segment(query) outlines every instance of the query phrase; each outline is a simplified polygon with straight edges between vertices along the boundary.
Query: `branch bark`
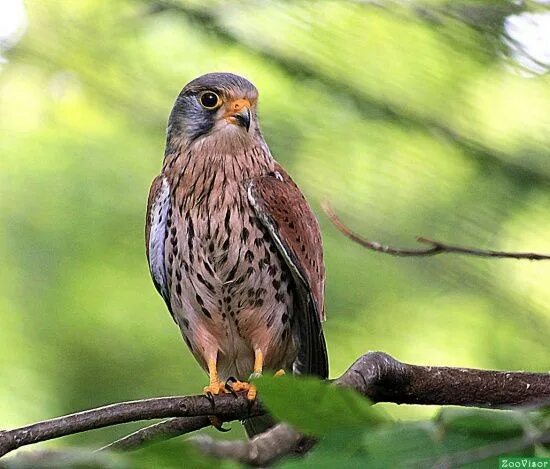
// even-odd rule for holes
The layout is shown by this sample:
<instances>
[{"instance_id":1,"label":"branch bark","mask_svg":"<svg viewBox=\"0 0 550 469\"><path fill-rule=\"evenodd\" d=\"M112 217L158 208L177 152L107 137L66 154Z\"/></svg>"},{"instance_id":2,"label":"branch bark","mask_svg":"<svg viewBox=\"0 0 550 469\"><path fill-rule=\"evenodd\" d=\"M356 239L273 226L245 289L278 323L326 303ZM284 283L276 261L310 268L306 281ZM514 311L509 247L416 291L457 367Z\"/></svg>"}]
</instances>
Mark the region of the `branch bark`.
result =
<instances>
[{"instance_id":1,"label":"branch bark","mask_svg":"<svg viewBox=\"0 0 550 469\"><path fill-rule=\"evenodd\" d=\"M99 449L98 451L130 451L139 449L149 444L155 443L158 440L166 440L192 432L211 425L210 419L206 416L199 416L195 417L179 417L160 422L140 429Z\"/></svg>"},{"instance_id":2,"label":"branch bark","mask_svg":"<svg viewBox=\"0 0 550 469\"><path fill-rule=\"evenodd\" d=\"M539 405L544 402L550 402L550 373L507 372L459 368L420 366L403 363L382 352L370 352L359 358L334 384L354 389L374 402L390 402L406 404L477 406L495 408L510 408L521 406ZM148 427L112 444L111 449L129 449L150 441L169 438L203 427L208 415L215 415L222 421L240 420L265 413L258 401L250 403L244 394L215 396L211 401L205 396L167 397L125 402L89 410L11 430L0 431L0 457L23 446L72 434L133 421L173 417L186 418L161 423L156 426ZM296 442L290 433L289 438ZM294 446L294 452L300 450Z\"/></svg>"},{"instance_id":3,"label":"branch bark","mask_svg":"<svg viewBox=\"0 0 550 469\"><path fill-rule=\"evenodd\" d=\"M421 257L432 256L444 253L450 253L489 258L503 258L516 259L539 260L550 260L550 255L530 252L514 252L487 250L452 245L422 237L417 238L418 242L429 245L427 248L421 249L397 248L381 244L375 241L368 240L353 231L345 224L341 220L336 214L328 202L323 202L322 207L325 213L336 228L347 237L351 240L365 248L374 251L401 257Z\"/></svg>"},{"instance_id":4,"label":"branch bark","mask_svg":"<svg viewBox=\"0 0 550 469\"><path fill-rule=\"evenodd\" d=\"M270 465L285 455L305 452L299 448L304 447L311 448L313 444L313 440L302 435L287 424L282 423L276 425L265 432L258 435L249 441L219 441L207 436L200 436L195 438L194 442L203 453L216 457L226 458L246 464L261 467Z\"/></svg>"},{"instance_id":5,"label":"branch bark","mask_svg":"<svg viewBox=\"0 0 550 469\"><path fill-rule=\"evenodd\" d=\"M382 352L370 352L361 357L339 378L335 380L335 384L354 389L374 402L391 402L400 404L449 405L506 409L517 407L537 406L545 402L550 402L550 373L534 373L484 370L464 368L421 366L403 363Z\"/></svg>"},{"instance_id":6,"label":"branch bark","mask_svg":"<svg viewBox=\"0 0 550 469\"><path fill-rule=\"evenodd\" d=\"M216 396L211 400L205 395L177 397L165 397L148 399L119 403L84 411L45 421L12 430L0 431L0 457L15 449L27 445L85 431L136 421L173 417L191 417L215 415L221 420L227 421L261 415L263 411L258 401L249 402L244 394L235 397L228 394Z\"/></svg>"}]
</instances>

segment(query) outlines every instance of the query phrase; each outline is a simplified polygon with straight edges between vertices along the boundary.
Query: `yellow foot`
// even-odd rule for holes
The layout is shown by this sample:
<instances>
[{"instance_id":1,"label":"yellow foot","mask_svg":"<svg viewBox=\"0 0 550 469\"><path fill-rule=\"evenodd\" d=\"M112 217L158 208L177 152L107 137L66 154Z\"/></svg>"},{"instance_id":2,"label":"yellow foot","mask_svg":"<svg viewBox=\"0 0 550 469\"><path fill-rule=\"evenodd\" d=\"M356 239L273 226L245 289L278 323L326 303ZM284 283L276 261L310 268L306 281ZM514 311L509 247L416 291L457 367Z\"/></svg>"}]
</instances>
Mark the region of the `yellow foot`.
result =
<instances>
[{"instance_id":1,"label":"yellow foot","mask_svg":"<svg viewBox=\"0 0 550 469\"><path fill-rule=\"evenodd\" d=\"M256 399L257 393L257 389L255 385L251 383L247 382L240 381L233 378L229 378L225 384L226 392L236 393L243 391L247 391L247 399L252 401ZM285 370L281 369L274 374L275 377L279 377L285 375ZM262 375L259 373L253 373L250 377L250 379L254 379L259 377Z\"/></svg>"},{"instance_id":2,"label":"yellow foot","mask_svg":"<svg viewBox=\"0 0 550 469\"><path fill-rule=\"evenodd\" d=\"M214 381L209 384L209 385L204 387L203 390L204 394L209 395L217 395L221 393L227 393L228 391L225 387L220 381Z\"/></svg>"},{"instance_id":3,"label":"yellow foot","mask_svg":"<svg viewBox=\"0 0 550 469\"><path fill-rule=\"evenodd\" d=\"M247 391L247 399L252 401L256 399L257 391L256 386L250 383L236 380L227 380L226 386L229 390L235 393L242 391Z\"/></svg>"}]
</instances>

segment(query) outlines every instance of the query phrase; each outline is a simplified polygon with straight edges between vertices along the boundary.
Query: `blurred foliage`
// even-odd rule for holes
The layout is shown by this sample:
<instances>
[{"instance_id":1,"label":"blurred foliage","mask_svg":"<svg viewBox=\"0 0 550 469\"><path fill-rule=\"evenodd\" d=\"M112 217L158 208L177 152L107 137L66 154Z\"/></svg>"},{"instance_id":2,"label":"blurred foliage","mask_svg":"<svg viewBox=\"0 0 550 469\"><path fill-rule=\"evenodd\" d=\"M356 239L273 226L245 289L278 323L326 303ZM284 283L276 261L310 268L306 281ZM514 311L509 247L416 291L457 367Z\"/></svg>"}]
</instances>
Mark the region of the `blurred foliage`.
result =
<instances>
[{"instance_id":1,"label":"blurred foliage","mask_svg":"<svg viewBox=\"0 0 550 469\"><path fill-rule=\"evenodd\" d=\"M265 380L259 382L264 401L274 415L292 424L301 431L321 437L319 442L305 459L284 462L277 467L285 468L306 467L330 469L336 467L402 468L453 467L461 466L497 468L498 458L505 455L526 456L549 456L550 452L535 440L543 435L550 436L550 413L541 410L534 412L502 411L445 407L433 421L417 422L392 422L382 417L377 408L369 407L366 400L352 391L326 385L318 381L290 378ZM287 396L292 393L298 397L289 401ZM311 399L302 399L302 395L309 395Z\"/></svg>"},{"instance_id":2,"label":"blurred foliage","mask_svg":"<svg viewBox=\"0 0 550 469\"><path fill-rule=\"evenodd\" d=\"M378 409L371 406L369 401L353 390L336 388L336 386L328 386L317 379L311 378L301 378L298 386L295 378L288 376L281 377L262 377L257 383L262 400L276 419L287 422L307 435L322 436L330 432L332 428L341 427L352 430L379 424L388 420ZM288 395L293 395L292 403L289 404Z\"/></svg>"},{"instance_id":3,"label":"blurred foliage","mask_svg":"<svg viewBox=\"0 0 550 469\"><path fill-rule=\"evenodd\" d=\"M550 226L550 76L547 69L534 71L525 67L526 52L505 27L509 19L549 14L543 2L474 1L386 2L356 1L253 1L27 0L28 27L20 41L2 54L7 60L0 68L0 427L11 427L104 403L150 396L197 393L206 382L150 281L143 248L143 224L148 185L161 166L166 118L177 93L187 81L207 71L232 71L249 77L261 91L260 114L263 130L272 152L296 179L316 209L327 198L352 228L370 238L393 245L411 245L418 234L457 244L505 250L548 251ZM384 350L401 360L425 364L544 371L549 369L548 334L550 327L550 264L438 256L430 259L398 259L366 251L344 239L317 210L323 231L328 275L326 333L333 376L339 375L366 350ZM45 444L98 446L137 427L129 425ZM142 458L184 457L181 441L170 441L140 452ZM398 419L418 419L434 409L385 405L387 412ZM243 435L235 423L233 437Z\"/></svg>"}]
</instances>

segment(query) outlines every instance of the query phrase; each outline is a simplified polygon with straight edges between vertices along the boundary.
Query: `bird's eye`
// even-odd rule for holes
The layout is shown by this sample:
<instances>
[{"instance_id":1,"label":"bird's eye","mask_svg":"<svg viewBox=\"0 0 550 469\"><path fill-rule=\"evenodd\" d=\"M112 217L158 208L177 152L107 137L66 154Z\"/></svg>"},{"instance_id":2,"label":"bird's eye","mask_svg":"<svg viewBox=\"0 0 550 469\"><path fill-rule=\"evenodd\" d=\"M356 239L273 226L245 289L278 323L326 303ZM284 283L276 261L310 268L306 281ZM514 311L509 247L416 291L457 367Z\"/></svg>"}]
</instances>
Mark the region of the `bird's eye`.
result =
<instances>
[{"instance_id":1,"label":"bird's eye","mask_svg":"<svg viewBox=\"0 0 550 469\"><path fill-rule=\"evenodd\" d=\"M221 100L219 96L215 93L211 91L207 91L203 93L202 93L199 98L201 105L207 109L214 109L220 106L221 104Z\"/></svg>"}]
</instances>

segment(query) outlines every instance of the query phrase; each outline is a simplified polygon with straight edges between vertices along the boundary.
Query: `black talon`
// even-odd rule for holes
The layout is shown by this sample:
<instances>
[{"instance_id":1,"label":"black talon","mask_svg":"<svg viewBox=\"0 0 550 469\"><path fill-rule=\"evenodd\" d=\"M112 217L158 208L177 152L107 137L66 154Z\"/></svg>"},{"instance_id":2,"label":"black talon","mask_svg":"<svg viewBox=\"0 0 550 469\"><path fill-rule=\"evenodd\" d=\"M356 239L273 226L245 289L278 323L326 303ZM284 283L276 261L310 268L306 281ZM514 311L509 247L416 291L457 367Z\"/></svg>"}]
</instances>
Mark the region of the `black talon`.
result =
<instances>
[{"instance_id":1,"label":"black talon","mask_svg":"<svg viewBox=\"0 0 550 469\"><path fill-rule=\"evenodd\" d=\"M247 399L247 408L249 415L252 409L253 404L254 404L255 399L253 400L251 400Z\"/></svg>"},{"instance_id":2,"label":"black talon","mask_svg":"<svg viewBox=\"0 0 550 469\"><path fill-rule=\"evenodd\" d=\"M213 427L217 430L223 433L228 432L232 429L230 428L225 428L224 429L223 424L217 416L213 415L212 415L208 417Z\"/></svg>"},{"instance_id":3,"label":"black talon","mask_svg":"<svg viewBox=\"0 0 550 469\"><path fill-rule=\"evenodd\" d=\"M213 396L212 392L209 391L205 393L205 396L209 401L213 409L215 407L214 394Z\"/></svg>"},{"instance_id":4,"label":"black talon","mask_svg":"<svg viewBox=\"0 0 550 469\"><path fill-rule=\"evenodd\" d=\"M225 387L225 389L229 391L232 395L234 398L238 398L238 396L236 392L233 389L231 384L226 382Z\"/></svg>"},{"instance_id":5,"label":"black talon","mask_svg":"<svg viewBox=\"0 0 550 469\"><path fill-rule=\"evenodd\" d=\"M238 396L234 390L233 389L232 384L238 381L233 377L228 377L225 383L225 389L229 391L233 396L233 397L237 398Z\"/></svg>"},{"instance_id":6,"label":"black talon","mask_svg":"<svg viewBox=\"0 0 550 469\"><path fill-rule=\"evenodd\" d=\"M223 433L229 432L232 429L230 428L225 428L222 426L218 426L220 427L215 427L217 430Z\"/></svg>"}]
</instances>

